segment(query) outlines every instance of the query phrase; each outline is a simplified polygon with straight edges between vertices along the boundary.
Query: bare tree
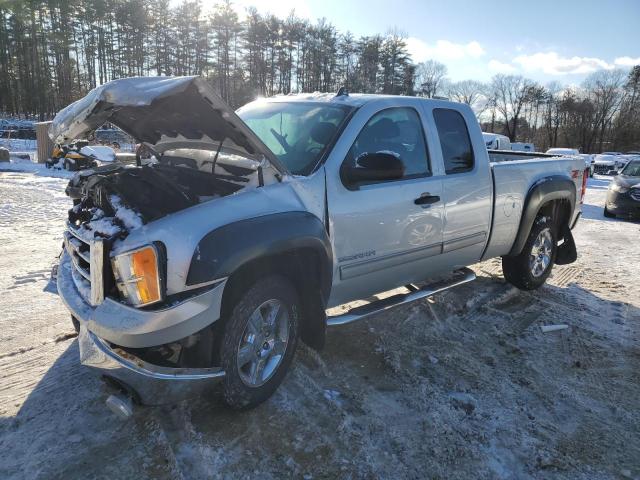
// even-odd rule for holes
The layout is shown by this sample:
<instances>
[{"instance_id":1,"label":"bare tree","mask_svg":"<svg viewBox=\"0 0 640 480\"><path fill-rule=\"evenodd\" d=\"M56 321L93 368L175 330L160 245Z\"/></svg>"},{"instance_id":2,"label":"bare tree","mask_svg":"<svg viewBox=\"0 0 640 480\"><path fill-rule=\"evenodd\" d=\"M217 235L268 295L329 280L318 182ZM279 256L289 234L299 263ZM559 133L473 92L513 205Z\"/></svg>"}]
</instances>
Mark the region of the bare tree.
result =
<instances>
[{"instance_id":1,"label":"bare tree","mask_svg":"<svg viewBox=\"0 0 640 480\"><path fill-rule=\"evenodd\" d=\"M622 87L625 76L624 70L600 70L590 75L583 83L583 87L586 91L594 106L595 112L595 120L598 136L598 148L602 152L606 131L611 125L612 120L619 108L622 97Z\"/></svg>"},{"instance_id":2,"label":"bare tree","mask_svg":"<svg viewBox=\"0 0 640 480\"><path fill-rule=\"evenodd\" d=\"M417 93L428 98L432 98L437 95L448 73L447 67L443 64L434 60L428 60L428 61L418 64L416 68L416 87Z\"/></svg>"},{"instance_id":3,"label":"bare tree","mask_svg":"<svg viewBox=\"0 0 640 480\"><path fill-rule=\"evenodd\" d=\"M464 80L457 82L453 82L447 85L447 96L452 100L469 105L474 111L477 116L481 116L484 111L490 106L489 97L488 86L481 82L473 80Z\"/></svg>"},{"instance_id":4,"label":"bare tree","mask_svg":"<svg viewBox=\"0 0 640 480\"><path fill-rule=\"evenodd\" d=\"M534 82L521 76L505 75L499 74L493 77L491 87L492 92L495 102L495 107L498 112L503 118L507 135L512 142L516 140L518 124L524 107L529 100L534 86Z\"/></svg>"}]
</instances>

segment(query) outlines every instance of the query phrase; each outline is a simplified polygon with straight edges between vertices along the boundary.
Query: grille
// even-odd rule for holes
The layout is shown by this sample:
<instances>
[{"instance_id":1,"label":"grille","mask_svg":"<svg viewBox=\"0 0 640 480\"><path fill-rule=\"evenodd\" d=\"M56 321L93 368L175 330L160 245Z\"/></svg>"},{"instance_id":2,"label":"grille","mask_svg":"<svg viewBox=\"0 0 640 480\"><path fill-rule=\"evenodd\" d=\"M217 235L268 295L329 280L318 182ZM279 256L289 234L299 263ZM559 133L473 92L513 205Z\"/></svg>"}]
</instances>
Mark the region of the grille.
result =
<instances>
[{"instance_id":1,"label":"grille","mask_svg":"<svg viewBox=\"0 0 640 480\"><path fill-rule=\"evenodd\" d=\"M594 172L600 174L607 174L609 170L615 170L615 166L603 165L594 165Z\"/></svg>"},{"instance_id":2,"label":"grille","mask_svg":"<svg viewBox=\"0 0 640 480\"><path fill-rule=\"evenodd\" d=\"M105 256L104 241L101 239L88 239L81 234L70 222L67 226L67 230L64 234L64 241L66 250L70 257L73 265L72 273L74 282L80 294L86 301L95 306L101 303L104 298L104 272Z\"/></svg>"},{"instance_id":3,"label":"grille","mask_svg":"<svg viewBox=\"0 0 640 480\"><path fill-rule=\"evenodd\" d=\"M634 188L632 189L631 190L630 196L633 200L637 201L640 201L640 188Z\"/></svg>"}]
</instances>

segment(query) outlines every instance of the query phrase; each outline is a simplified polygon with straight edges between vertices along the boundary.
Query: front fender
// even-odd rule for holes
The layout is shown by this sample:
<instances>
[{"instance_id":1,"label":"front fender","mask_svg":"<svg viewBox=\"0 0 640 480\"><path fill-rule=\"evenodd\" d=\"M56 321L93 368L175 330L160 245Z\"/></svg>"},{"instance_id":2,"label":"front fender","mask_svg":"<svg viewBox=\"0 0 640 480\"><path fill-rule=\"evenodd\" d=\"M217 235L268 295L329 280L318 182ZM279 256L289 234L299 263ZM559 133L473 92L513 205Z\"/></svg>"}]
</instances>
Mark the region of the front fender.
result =
<instances>
[{"instance_id":1,"label":"front fender","mask_svg":"<svg viewBox=\"0 0 640 480\"><path fill-rule=\"evenodd\" d=\"M310 213L302 211L293 211L266 215L234 222L220 227L208 233L200 240L192 257L186 282L189 287L229 276L243 265L257 259L303 249L311 249L317 254L320 261L320 285L324 300L328 298L332 281L332 268L333 260L331 247L326 230L320 219Z\"/></svg>"}]
</instances>

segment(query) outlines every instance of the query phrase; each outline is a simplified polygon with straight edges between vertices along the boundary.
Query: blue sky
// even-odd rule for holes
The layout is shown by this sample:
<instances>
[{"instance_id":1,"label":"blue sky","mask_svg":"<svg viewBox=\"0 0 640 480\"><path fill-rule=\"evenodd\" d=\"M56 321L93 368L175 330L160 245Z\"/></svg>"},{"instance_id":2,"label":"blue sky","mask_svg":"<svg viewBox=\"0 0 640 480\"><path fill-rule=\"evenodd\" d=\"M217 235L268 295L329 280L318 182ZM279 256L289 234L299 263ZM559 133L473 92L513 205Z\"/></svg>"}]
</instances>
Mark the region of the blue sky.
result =
<instances>
[{"instance_id":1,"label":"blue sky","mask_svg":"<svg viewBox=\"0 0 640 480\"><path fill-rule=\"evenodd\" d=\"M554 0L517 1L497 0L474 1L470 0L419 0L235 0L235 8L242 12L246 6L254 5L262 12L270 12L284 18L294 7L297 15L315 20L324 16L341 31L350 31L357 36L385 32L394 26L407 35L409 47L415 62L433 58L446 64L452 81L470 78L485 81L497 72L521 74L542 82L555 81L565 84L577 84L593 71L604 68L625 68L640 63L640 0ZM212 4L215 0L203 0L203 5Z\"/></svg>"}]
</instances>

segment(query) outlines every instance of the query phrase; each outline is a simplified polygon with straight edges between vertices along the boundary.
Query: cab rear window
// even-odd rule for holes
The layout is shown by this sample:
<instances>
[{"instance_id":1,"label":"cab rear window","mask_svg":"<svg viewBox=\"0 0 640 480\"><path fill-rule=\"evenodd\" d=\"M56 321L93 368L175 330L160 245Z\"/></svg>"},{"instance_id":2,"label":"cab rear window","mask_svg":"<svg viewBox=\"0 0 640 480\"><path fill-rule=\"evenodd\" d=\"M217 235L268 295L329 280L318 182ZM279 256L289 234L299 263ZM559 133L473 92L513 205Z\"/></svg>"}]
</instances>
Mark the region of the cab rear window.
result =
<instances>
[{"instance_id":1,"label":"cab rear window","mask_svg":"<svg viewBox=\"0 0 640 480\"><path fill-rule=\"evenodd\" d=\"M466 123L464 119L460 113L451 109L438 108L433 110L433 114L440 141L443 158L446 174L451 174L467 172L473 170L474 166L474 155Z\"/></svg>"}]
</instances>

